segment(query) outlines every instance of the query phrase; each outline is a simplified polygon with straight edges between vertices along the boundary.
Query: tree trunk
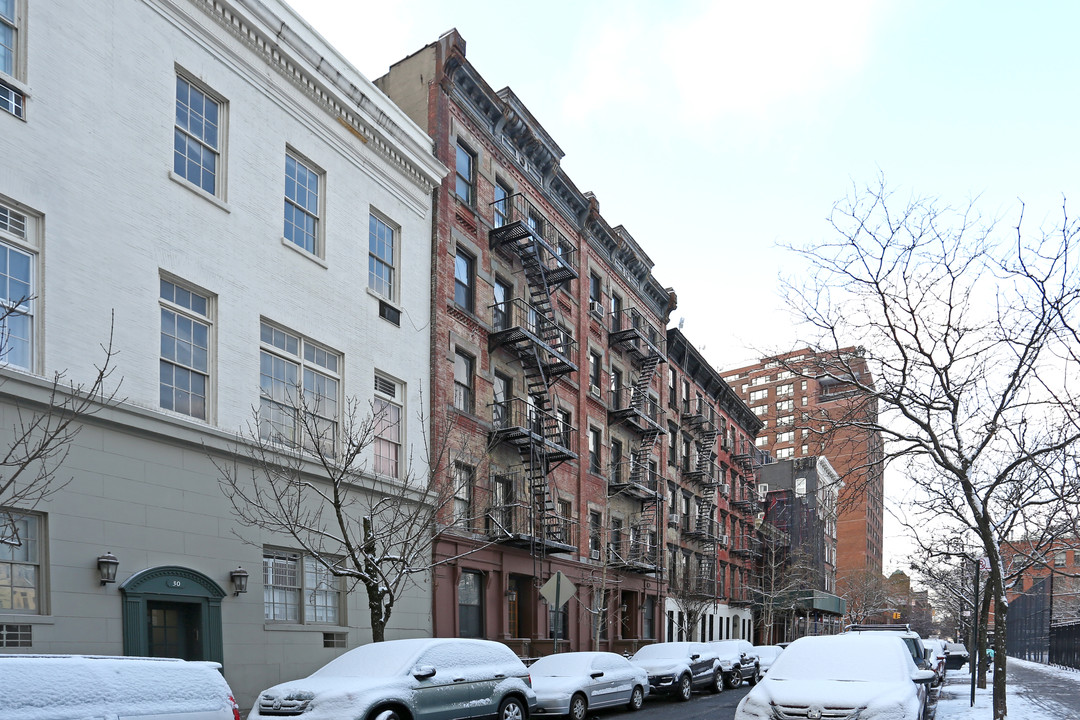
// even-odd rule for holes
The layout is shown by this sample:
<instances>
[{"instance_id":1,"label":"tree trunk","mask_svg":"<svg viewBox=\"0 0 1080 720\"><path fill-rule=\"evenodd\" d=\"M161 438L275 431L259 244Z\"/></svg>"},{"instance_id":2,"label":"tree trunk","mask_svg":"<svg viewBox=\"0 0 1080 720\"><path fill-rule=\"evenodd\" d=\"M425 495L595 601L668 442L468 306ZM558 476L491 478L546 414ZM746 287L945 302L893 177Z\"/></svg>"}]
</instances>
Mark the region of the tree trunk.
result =
<instances>
[{"instance_id":1,"label":"tree trunk","mask_svg":"<svg viewBox=\"0 0 1080 720\"><path fill-rule=\"evenodd\" d=\"M368 600L372 638L372 642L382 642L385 638L385 632L386 618L383 616L381 596L377 587L373 586L367 586Z\"/></svg>"},{"instance_id":2,"label":"tree trunk","mask_svg":"<svg viewBox=\"0 0 1080 720\"><path fill-rule=\"evenodd\" d=\"M995 607L994 658L993 685L993 716L995 720L1005 720L1007 713L1006 679L1007 641L1006 633L1007 627L1008 603L1004 590L1004 585L999 578L991 581Z\"/></svg>"},{"instance_id":3,"label":"tree trunk","mask_svg":"<svg viewBox=\"0 0 1080 720\"><path fill-rule=\"evenodd\" d=\"M992 583L988 580L983 590L983 594L980 599L978 635L976 645L974 649L974 660L977 664L977 687L985 690L988 668L988 655L986 651L988 644L989 609L993 595Z\"/></svg>"}]
</instances>

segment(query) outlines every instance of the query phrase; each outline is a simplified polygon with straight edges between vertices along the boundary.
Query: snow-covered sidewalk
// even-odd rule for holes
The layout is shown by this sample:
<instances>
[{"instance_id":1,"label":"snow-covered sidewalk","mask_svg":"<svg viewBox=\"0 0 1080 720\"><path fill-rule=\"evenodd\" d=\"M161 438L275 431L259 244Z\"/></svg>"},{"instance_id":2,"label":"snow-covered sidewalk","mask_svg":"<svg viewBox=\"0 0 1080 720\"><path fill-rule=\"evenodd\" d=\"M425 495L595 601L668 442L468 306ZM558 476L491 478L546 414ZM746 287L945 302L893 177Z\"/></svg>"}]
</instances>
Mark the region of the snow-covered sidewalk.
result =
<instances>
[{"instance_id":1,"label":"snow-covered sidewalk","mask_svg":"<svg viewBox=\"0 0 1080 720\"><path fill-rule=\"evenodd\" d=\"M1007 703L1009 720L1080 720L1080 672L1041 664L1009 657L1007 663ZM970 677L968 666L949 672L938 699L936 720L990 720L992 716L992 690L989 677L986 690L976 688L975 707L970 707Z\"/></svg>"}]
</instances>

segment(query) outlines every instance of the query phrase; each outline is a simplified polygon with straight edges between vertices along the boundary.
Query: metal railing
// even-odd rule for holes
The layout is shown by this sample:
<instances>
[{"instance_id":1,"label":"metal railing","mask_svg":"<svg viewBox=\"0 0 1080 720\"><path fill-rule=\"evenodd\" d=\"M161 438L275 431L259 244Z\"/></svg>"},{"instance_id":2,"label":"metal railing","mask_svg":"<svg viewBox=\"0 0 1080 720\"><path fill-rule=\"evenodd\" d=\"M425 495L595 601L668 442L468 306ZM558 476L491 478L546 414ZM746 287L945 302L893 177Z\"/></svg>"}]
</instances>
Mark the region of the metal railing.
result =
<instances>
[{"instance_id":1,"label":"metal railing","mask_svg":"<svg viewBox=\"0 0 1080 720\"><path fill-rule=\"evenodd\" d=\"M518 328L522 329L547 345L566 360L576 356L577 344L570 333L549 319L536 308L521 297L499 303L491 305L493 332L500 332Z\"/></svg>"},{"instance_id":2,"label":"metal railing","mask_svg":"<svg viewBox=\"0 0 1080 720\"><path fill-rule=\"evenodd\" d=\"M646 466L635 464L631 459L626 459L619 462L612 464L610 469L609 484L613 486L621 486L632 484L652 494L658 493L659 483L659 474Z\"/></svg>"},{"instance_id":3,"label":"metal railing","mask_svg":"<svg viewBox=\"0 0 1080 720\"><path fill-rule=\"evenodd\" d=\"M666 415L659 402L652 396L647 393L637 391L631 385L625 385L613 389L609 394L610 409L613 411L634 410L658 426L662 426L665 420Z\"/></svg>"},{"instance_id":4,"label":"metal railing","mask_svg":"<svg viewBox=\"0 0 1080 720\"><path fill-rule=\"evenodd\" d=\"M539 208L528 200L522 193L515 193L492 203L495 224L490 233L493 242L499 242L504 235L511 235L499 231L519 223L528 228L532 235L540 240L541 261L548 270L555 271L570 269L576 278L578 264L577 249L573 242L560 232Z\"/></svg>"},{"instance_id":5,"label":"metal railing","mask_svg":"<svg viewBox=\"0 0 1080 720\"><path fill-rule=\"evenodd\" d=\"M519 433L526 433L543 438L576 455L577 441L576 428L561 419L556 415L539 409L524 398L515 397L507 400L491 403L492 421L496 434L515 430Z\"/></svg>"},{"instance_id":6,"label":"metal railing","mask_svg":"<svg viewBox=\"0 0 1080 720\"><path fill-rule=\"evenodd\" d=\"M645 315L635 308L628 308L620 311L609 313L610 333L612 341L628 349L636 350L644 354L654 353L664 355L666 344L666 335L651 322Z\"/></svg>"},{"instance_id":7,"label":"metal railing","mask_svg":"<svg viewBox=\"0 0 1080 720\"><path fill-rule=\"evenodd\" d=\"M484 513L486 520L485 534L492 539L504 539L517 536L544 538L545 530L539 513L533 512L530 506L522 502L514 502L509 504L489 506ZM575 523L569 518L558 516L558 538L553 538L559 542L570 544L574 541L573 531Z\"/></svg>"}]
</instances>

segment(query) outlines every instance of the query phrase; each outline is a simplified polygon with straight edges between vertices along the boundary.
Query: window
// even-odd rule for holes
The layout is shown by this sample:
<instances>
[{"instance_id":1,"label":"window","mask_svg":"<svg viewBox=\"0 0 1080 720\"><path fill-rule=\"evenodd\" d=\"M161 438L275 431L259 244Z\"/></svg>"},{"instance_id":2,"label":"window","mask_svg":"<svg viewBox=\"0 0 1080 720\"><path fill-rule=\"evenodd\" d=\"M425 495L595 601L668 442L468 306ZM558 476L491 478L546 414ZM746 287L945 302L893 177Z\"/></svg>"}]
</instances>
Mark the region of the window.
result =
<instances>
[{"instance_id":1,"label":"window","mask_svg":"<svg viewBox=\"0 0 1080 720\"><path fill-rule=\"evenodd\" d=\"M1067 555L1066 551L1056 551L1054 557L1054 567L1064 567L1066 564L1066 559Z\"/></svg>"},{"instance_id":2,"label":"window","mask_svg":"<svg viewBox=\"0 0 1080 720\"><path fill-rule=\"evenodd\" d=\"M768 412L768 405L759 405L757 406L753 406L751 409L754 414L759 417L766 415Z\"/></svg>"},{"instance_id":3,"label":"window","mask_svg":"<svg viewBox=\"0 0 1080 720\"><path fill-rule=\"evenodd\" d=\"M808 449L808 445L804 444L801 447L801 455L805 456L809 454Z\"/></svg>"},{"instance_id":4,"label":"window","mask_svg":"<svg viewBox=\"0 0 1080 720\"><path fill-rule=\"evenodd\" d=\"M463 571L458 583L459 637L468 638L483 638L483 595L484 585L482 573L476 571Z\"/></svg>"},{"instance_id":5,"label":"window","mask_svg":"<svg viewBox=\"0 0 1080 720\"><path fill-rule=\"evenodd\" d=\"M655 597L651 596L646 596L643 605L643 638L648 639L655 639L655 614L656 610Z\"/></svg>"},{"instance_id":6,"label":"window","mask_svg":"<svg viewBox=\"0 0 1080 720\"><path fill-rule=\"evenodd\" d=\"M174 141L174 170L175 174L212 195L220 196L222 188L219 179L222 169L219 162L221 152L223 104L183 76L177 74L176 89L176 111Z\"/></svg>"},{"instance_id":7,"label":"window","mask_svg":"<svg viewBox=\"0 0 1080 720\"><path fill-rule=\"evenodd\" d=\"M342 602L343 596L340 579L313 557L294 552L279 550L264 550L263 563L264 605L264 617L265 621L305 624L343 624Z\"/></svg>"},{"instance_id":8,"label":"window","mask_svg":"<svg viewBox=\"0 0 1080 720\"><path fill-rule=\"evenodd\" d=\"M589 471L598 474L602 472L601 458L600 454L601 444L601 430L590 427L588 436L589 448Z\"/></svg>"},{"instance_id":9,"label":"window","mask_svg":"<svg viewBox=\"0 0 1080 720\"><path fill-rule=\"evenodd\" d=\"M777 433L776 440L777 443L783 443L794 442L794 430L788 430Z\"/></svg>"},{"instance_id":10,"label":"window","mask_svg":"<svg viewBox=\"0 0 1080 720\"><path fill-rule=\"evenodd\" d=\"M513 297L513 290L512 285L501 278L496 278L493 284L493 290L494 304L492 310L492 325L495 330L505 330L510 328L512 313L511 301Z\"/></svg>"},{"instance_id":11,"label":"window","mask_svg":"<svg viewBox=\"0 0 1080 720\"><path fill-rule=\"evenodd\" d=\"M456 181L455 190L457 195L461 200L470 205L475 205L475 171L476 155L459 141L456 146Z\"/></svg>"},{"instance_id":12,"label":"window","mask_svg":"<svg viewBox=\"0 0 1080 720\"><path fill-rule=\"evenodd\" d=\"M801 399L801 406L806 406L808 403L808 397L806 396L802 396Z\"/></svg>"},{"instance_id":13,"label":"window","mask_svg":"<svg viewBox=\"0 0 1080 720\"><path fill-rule=\"evenodd\" d=\"M493 392L493 400L492 417L494 424L498 427L503 427L510 418L510 400L512 396L512 378L496 371L494 375Z\"/></svg>"},{"instance_id":14,"label":"window","mask_svg":"<svg viewBox=\"0 0 1080 720\"><path fill-rule=\"evenodd\" d=\"M369 282L368 287L377 294L390 300L395 300L395 247L396 233L394 228L373 213L369 217Z\"/></svg>"},{"instance_id":15,"label":"window","mask_svg":"<svg viewBox=\"0 0 1080 720\"><path fill-rule=\"evenodd\" d=\"M332 454L336 444L340 355L299 336L263 321L261 325L259 426L262 438Z\"/></svg>"},{"instance_id":16,"label":"window","mask_svg":"<svg viewBox=\"0 0 1080 720\"><path fill-rule=\"evenodd\" d=\"M777 418L776 423L776 427L781 427L794 424L794 416L788 415Z\"/></svg>"},{"instance_id":17,"label":"window","mask_svg":"<svg viewBox=\"0 0 1080 720\"><path fill-rule=\"evenodd\" d=\"M590 511L589 516L589 541L590 555L591 559L598 560L601 556L602 517L600 512L594 511Z\"/></svg>"},{"instance_id":18,"label":"window","mask_svg":"<svg viewBox=\"0 0 1080 720\"><path fill-rule=\"evenodd\" d=\"M558 408L556 412L559 423L557 441L561 446L567 449L571 448L572 439L573 433L572 418L570 410L563 408Z\"/></svg>"},{"instance_id":19,"label":"window","mask_svg":"<svg viewBox=\"0 0 1080 720\"><path fill-rule=\"evenodd\" d=\"M794 454L794 448L781 448L776 450L776 458L779 460L791 458Z\"/></svg>"},{"instance_id":20,"label":"window","mask_svg":"<svg viewBox=\"0 0 1080 720\"><path fill-rule=\"evenodd\" d=\"M453 508L454 521L466 525L471 514L471 499L474 474L474 468L462 463L455 463L453 470L453 487L454 491Z\"/></svg>"},{"instance_id":21,"label":"window","mask_svg":"<svg viewBox=\"0 0 1080 720\"><path fill-rule=\"evenodd\" d=\"M7 315L0 319L0 362L30 370L33 360L33 323L35 300L34 266L35 256L0 239L0 315ZM33 219L10 208L0 205L0 238L10 238L15 241L33 240Z\"/></svg>"},{"instance_id":22,"label":"window","mask_svg":"<svg viewBox=\"0 0 1080 720\"><path fill-rule=\"evenodd\" d=\"M590 307L590 312L595 315L602 317L604 311L602 297L602 291L601 278L597 275L591 272L590 277L589 293Z\"/></svg>"},{"instance_id":23,"label":"window","mask_svg":"<svg viewBox=\"0 0 1080 720\"><path fill-rule=\"evenodd\" d=\"M594 352L590 352L590 362L589 375L590 393L596 397L601 397L602 391L602 358L600 354Z\"/></svg>"},{"instance_id":24,"label":"window","mask_svg":"<svg viewBox=\"0 0 1080 720\"><path fill-rule=\"evenodd\" d=\"M470 312L474 311L474 292L475 262L474 258L458 248L455 258L454 289L454 301L460 307Z\"/></svg>"},{"instance_id":25,"label":"window","mask_svg":"<svg viewBox=\"0 0 1080 720\"><path fill-rule=\"evenodd\" d=\"M755 446L759 448L763 448L768 446L768 436L760 436L755 439Z\"/></svg>"},{"instance_id":26,"label":"window","mask_svg":"<svg viewBox=\"0 0 1080 720\"><path fill-rule=\"evenodd\" d=\"M374 471L378 474L395 478L400 478L402 447L402 429L401 425L402 407L397 401L402 389L398 383L376 373L374 385L375 394L372 406L374 422L373 432L374 438Z\"/></svg>"},{"instance_id":27,"label":"window","mask_svg":"<svg viewBox=\"0 0 1080 720\"><path fill-rule=\"evenodd\" d=\"M793 395L794 391L794 387L793 384L787 384L781 385L776 387L776 393L777 397L784 397Z\"/></svg>"},{"instance_id":28,"label":"window","mask_svg":"<svg viewBox=\"0 0 1080 720\"><path fill-rule=\"evenodd\" d=\"M622 315L623 303L622 298L618 295L612 292L611 299L611 328L612 332L617 332L621 330Z\"/></svg>"},{"instance_id":29,"label":"window","mask_svg":"<svg viewBox=\"0 0 1080 720\"><path fill-rule=\"evenodd\" d=\"M459 410L470 413L474 412L474 358L460 351L456 351L454 369L454 407Z\"/></svg>"},{"instance_id":30,"label":"window","mask_svg":"<svg viewBox=\"0 0 1080 720\"><path fill-rule=\"evenodd\" d=\"M776 402L776 409L778 412L783 411L792 411L794 407L794 401L790 399L786 400Z\"/></svg>"},{"instance_id":31,"label":"window","mask_svg":"<svg viewBox=\"0 0 1080 720\"><path fill-rule=\"evenodd\" d=\"M678 440L679 434L677 426L669 423L668 434L668 466L676 466L678 459Z\"/></svg>"},{"instance_id":32,"label":"window","mask_svg":"<svg viewBox=\"0 0 1080 720\"><path fill-rule=\"evenodd\" d=\"M0 74L22 78L20 48L21 0L0 0ZM6 83L0 82L0 108L18 117L23 117L24 97L22 93Z\"/></svg>"},{"instance_id":33,"label":"window","mask_svg":"<svg viewBox=\"0 0 1080 720\"><path fill-rule=\"evenodd\" d=\"M756 386L772 382L772 377L768 375L756 376L758 377L751 378L750 383L751 386Z\"/></svg>"},{"instance_id":34,"label":"window","mask_svg":"<svg viewBox=\"0 0 1080 720\"><path fill-rule=\"evenodd\" d=\"M287 152L285 167L284 224L284 237L299 247L312 254L320 254L317 239L321 229L319 225L319 198L321 173L291 152Z\"/></svg>"},{"instance_id":35,"label":"window","mask_svg":"<svg viewBox=\"0 0 1080 720\"><path fill-rule=\"evenodd\" d=\"M41 562L42 519L40 515L0 509L0 613L25 614L43 614L41 586L42 574Z\"/></svg>"},{"instance_id":36,"label":"window","mask_svg":"<svg viewBox=\"0 0 1080 720\"><path fill-rule=\"evenodd\" d=\"M501 227L509 223L510 219L510 201L511 191L500 180L495 183L494 194L495 202L493 203L494 223L494 227Z\"/></svg>"},{"instance_id":37,"label":"window","mask_svg":"<svg viewBox=\"0 0 1080 720\"><path fill-rule=\"evenodd\" d=\"M677 389L677 375L675 370L673 367L669 367L668 378L668 407L675 410L677 407L678 394Z\"/></svg>"},{"instance_id":38,"label":"window","mask_svg":"<svg viewBox=\"0 0 1080 720\"><path fill-rule=\"evenodd\" d=\"M187 289L169 280L160 279L161 351L159 386L160 404L161 408L207 420L207 400L209 384L210 301L208 296Z\"/></svg>"},{"instance_id":39,"label":"window","mask_svg":"<svg viewBox=\"0 0 1080 720\"><path fill-rule=\"evenodd\" d=\"M751 392L749 398L752 403L767 399L768 397L768 388Z\"/></svg>"},{"instance_id":40,"label":"window","mask_svg":"<svg viewBox=\"0 0 1080 720\"><path fill-rule=\"evenodd\" d=\"M682 385L681 389L682 411L684 414L690 412L691 404L691 392L689 380L683 377L681 384Z\"/></svg>"}]
</instances>

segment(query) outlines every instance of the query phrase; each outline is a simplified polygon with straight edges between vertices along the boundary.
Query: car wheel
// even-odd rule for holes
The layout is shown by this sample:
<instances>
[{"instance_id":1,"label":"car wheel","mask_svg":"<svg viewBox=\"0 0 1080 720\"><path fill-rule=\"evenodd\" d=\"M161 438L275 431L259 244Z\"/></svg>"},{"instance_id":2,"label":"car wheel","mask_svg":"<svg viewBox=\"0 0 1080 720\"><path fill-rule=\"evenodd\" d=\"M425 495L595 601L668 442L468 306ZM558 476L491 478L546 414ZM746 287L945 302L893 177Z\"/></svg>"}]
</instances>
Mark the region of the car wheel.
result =
<instances>
[{"instance_id":1,"label":"car wheel","mask_svg":"<svg viewBox=\"0 0 1080 720\"><path fill-rule=\"evenodd\" d=\"M692 679L689 674L685 674L680 677L676 697L677 701L689 701L692 696Z\"/></svg>"},{"instance_id":2,"label":"car wheel","mask_svg":"<svg viewBox=\"0 0 1080 720\"><path fill-rule=\"evenodd\" d=\"M732 689L738 688L742 683L742 675L741 668L736 667L728 674L727 681L728 687Z\"/></svg>"},{"instance_id":3,"label":"car wheel","mask_svg":"<svg viewBox=\"0 0 1080 720\"><path fill-rule=\"evenodd\" d=\"M759 666L755 665L753 674L749 679L750 686L756 685L762 678L762 674L760 670Z\"/></svg>"},{"instance_id":4,"label":"car wheel","mask_svg":"<svg viewBox=\"0 0 1080 720\"><path fill-rule=\"evenodd\" d=\"M510 697L503 700L499 707L498 716L498 720L524 720L527 716L524 708L518 698Z\"/></svg>"},{"instance_id":5,"label":"car wheel","mask_svg":"<svg viewBox=\"0 0 1080 720\"><path fill-rule=\"evenodd\" d=\"M628 709L632 711L637 711L642 709L644 700L644 692L641 686L635 686L633 689L630 700L628 704Z\"/></svg>"},{"instance_id":6,"label":"car wheel","mask_svg":"<svg viewBox=\"0 0 1080 720\"><path fill-rule=\"evenodd\" d=\"M584 696L579 693L572 696L569 707L569 716L570 720L585 720L587 713L587 703Z\"/></svg>"},{"instance_id":7,"label":"car wheel","mask_svg":"<svg viewBox=\"0 0 1080 720\"><path fill-rule=\"evenodd\" d=\"M369 715L370 720L407 720L407 717L393 708L386 708L376 712L372 715Z\"/></svg>"}]
</instances>

